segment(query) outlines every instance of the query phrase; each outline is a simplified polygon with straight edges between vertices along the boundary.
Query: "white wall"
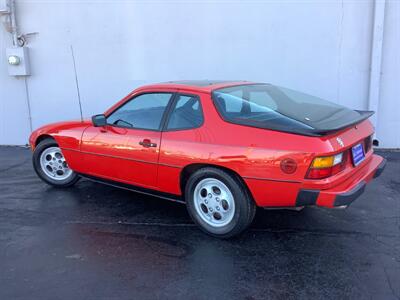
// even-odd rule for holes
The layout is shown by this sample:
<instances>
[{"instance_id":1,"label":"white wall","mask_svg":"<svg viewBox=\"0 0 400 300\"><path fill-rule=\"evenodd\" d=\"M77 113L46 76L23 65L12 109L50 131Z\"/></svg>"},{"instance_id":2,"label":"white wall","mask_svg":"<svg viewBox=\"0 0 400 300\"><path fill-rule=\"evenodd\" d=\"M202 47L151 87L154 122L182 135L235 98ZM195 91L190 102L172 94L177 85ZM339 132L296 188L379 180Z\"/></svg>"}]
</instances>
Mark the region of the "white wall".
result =
<instances>
[{"instance_id":1,"label":"white wall","mask_svg":"<svg viewBox=\"0 0 400 300\"><path fill-rule=\"evenodd\" d=\"M380 139L383 147L394 148L400 148L400 46L400 1L391 1L386 5L384 31L383 48L382 71L379 109L377 131L377 135Z\"/></svg>"},{"instance_id":2,"label":"white wall","mask_svg":"<svg viewBox=\"0 0 400 300\"><path fill-rule=\"evenodd\" d=\"M275 83L306 92L358 109L367 109L374 6L372 1L135 1L29 1L17 0L18 20L21 33L38 32L29 41L32 75L27 78L27 90L24 80L8 77L4 48L11 44L11 36L0 27L0 144L26 144L30 128L27 100L28 94L33 128L57 120L78 119L80 115L71 48L75 53L76 68L84 118L101 112L136 87L144 83L182 79L241 79ZM377 137L383 147L400 147L400 122L397 105L400 92L398 83L400 78L399 55L400 6L398 1L386 1L380 104L378 116Z\"/></svg>"}]
</instances>

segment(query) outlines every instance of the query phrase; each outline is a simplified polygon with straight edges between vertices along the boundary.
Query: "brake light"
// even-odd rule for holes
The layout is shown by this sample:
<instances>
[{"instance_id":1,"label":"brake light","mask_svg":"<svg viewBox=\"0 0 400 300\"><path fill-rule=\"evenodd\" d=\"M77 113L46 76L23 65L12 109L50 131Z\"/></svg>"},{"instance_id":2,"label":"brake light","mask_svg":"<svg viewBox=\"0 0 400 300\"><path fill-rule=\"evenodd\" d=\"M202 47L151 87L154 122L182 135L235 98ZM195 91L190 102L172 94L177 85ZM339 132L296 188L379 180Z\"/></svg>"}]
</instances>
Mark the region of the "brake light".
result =
<instances>
[{"instance_id":1,"label":"brake light","mask_svg":"<svg viewBox=\"0 0 400 300\"><path fill-rule=\"evenodd\" d=\"M344 169L346 165L347 159L347 151L331 156L319 157L315 157L307 173L306 178L311 179L321 179L329 177L338 173Z\"/></svg>"}]
</instances>

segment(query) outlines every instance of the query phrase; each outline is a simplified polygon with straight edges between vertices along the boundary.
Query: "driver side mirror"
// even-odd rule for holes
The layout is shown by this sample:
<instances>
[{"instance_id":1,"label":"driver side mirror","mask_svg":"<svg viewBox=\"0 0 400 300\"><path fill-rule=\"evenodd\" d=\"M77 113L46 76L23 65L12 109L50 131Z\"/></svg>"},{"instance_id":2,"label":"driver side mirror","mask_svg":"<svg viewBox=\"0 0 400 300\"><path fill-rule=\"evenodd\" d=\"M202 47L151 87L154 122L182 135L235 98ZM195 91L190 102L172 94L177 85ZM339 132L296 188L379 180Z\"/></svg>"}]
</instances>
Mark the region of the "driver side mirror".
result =
<instances>
[{"instance_id":1,"label":"driver side mirror","mask_svg":"<svg viewBox=\"0 0 400 300\"><path fill-rule=\"evenodd\" d=\"M106 125L107 123L106 118L104 114L100 114L92 116L92 122L95 128L96 127L102 127Z\"/></svg>"}]
</instances>

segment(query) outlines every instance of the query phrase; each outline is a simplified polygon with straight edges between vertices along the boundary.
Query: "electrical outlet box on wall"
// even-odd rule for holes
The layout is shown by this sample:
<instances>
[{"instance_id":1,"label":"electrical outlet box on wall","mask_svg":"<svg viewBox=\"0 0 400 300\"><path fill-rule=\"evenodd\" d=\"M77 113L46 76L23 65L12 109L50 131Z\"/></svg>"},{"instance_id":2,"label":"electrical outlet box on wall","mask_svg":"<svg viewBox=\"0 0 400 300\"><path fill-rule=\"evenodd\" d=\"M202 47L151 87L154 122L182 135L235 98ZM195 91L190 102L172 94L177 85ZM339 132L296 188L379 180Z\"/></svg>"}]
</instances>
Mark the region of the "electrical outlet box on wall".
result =
<instances>
[{"instance_id":1,"label":"electrical outlet box on wall","mask_svg":"<svg viewBox=\"0 0 400 300\"><path fill-rule=\"evenodd\" d=\"M30 69L29 56L29 52L27 47L13 47L11 48L7 48L6 51L6 57L8 65L8 71L10 76L26 76L31 75Z\"/></svg>"}]
</instances>

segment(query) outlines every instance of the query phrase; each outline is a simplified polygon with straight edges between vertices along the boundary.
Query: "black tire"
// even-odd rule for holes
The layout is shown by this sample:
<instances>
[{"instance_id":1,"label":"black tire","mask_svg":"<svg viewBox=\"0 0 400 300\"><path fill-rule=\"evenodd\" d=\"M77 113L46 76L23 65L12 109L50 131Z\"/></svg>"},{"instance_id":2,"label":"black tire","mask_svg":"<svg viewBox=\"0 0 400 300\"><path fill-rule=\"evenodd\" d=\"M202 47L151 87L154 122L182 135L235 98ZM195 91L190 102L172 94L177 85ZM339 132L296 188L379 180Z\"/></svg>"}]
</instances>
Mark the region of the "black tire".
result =
<instances>
[{"instance_id":1,"label":"black tire","mask_svg":"<svg viewBox=\"0 0 400 300\"><path fill-rule=\"evenodd\" d=\"M252 222L256 211L256 206L246 187L237 176L233 176L227 172L217 168L211 167L206 167L194 172L190 177L185 187L185 198L188 211L192 219L203 231L212 236L220 238L230 238L238 235L248 228ZM208 178L217 179L226 185L233 196L233 199L235 206L233 217L229 223L221 227L212 226L206 222L205 222L196 209L195 197L194 195L196 187L202 180Z\"/></svg>"},{"instance_id":2,"label":"black tire","mask_svg":"<svg viewBox=\"0 0 400 300\"><path fill-rule=\"evenodd\" d=\"M34 150L32 160L34 169L40 179L46 183L55 187L64 188L69 187L73 185L80 179L79 175L74 172L67 178L63 180L55 180L50 177L42 170L40 162L40 158L43 151L50 147L59 147L55 140L49 138L40 142Z\"/></svg>"}]
</instances>

